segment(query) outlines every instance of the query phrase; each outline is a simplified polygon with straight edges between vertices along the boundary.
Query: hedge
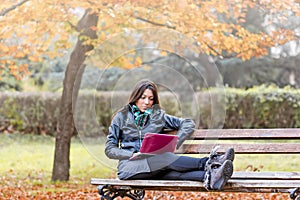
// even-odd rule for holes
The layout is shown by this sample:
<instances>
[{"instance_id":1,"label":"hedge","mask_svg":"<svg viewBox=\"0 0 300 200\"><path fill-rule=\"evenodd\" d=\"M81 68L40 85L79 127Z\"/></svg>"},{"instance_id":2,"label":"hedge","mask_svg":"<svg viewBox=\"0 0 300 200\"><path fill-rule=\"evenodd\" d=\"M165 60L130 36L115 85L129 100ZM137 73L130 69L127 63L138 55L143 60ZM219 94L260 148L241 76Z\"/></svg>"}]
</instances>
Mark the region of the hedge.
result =
<instances>
[{"instance_id":1,"label":"hedge","mask_svg":"<svg viewBox=\"0 0 300 200\"><path fill-rule=\"evenodd\" d=\"M182 117L192 117L197 123L198 128L300 128L300 91L291 87L281 88L273 86L263 86L251 88L246 90L231 88L218 89L214 88L194 94L194 101L188 100L185 95L176 95L169 93L161 92L160 99L162 107L170 114ZM8 92L1 92L0 97L0 133L15 132L42 134L55 136L57 123L61 93L38 92L34 93ZM107 132L113 112L119 107L125 103L128 98L129 93L125 92L82 92L80 96L78 103L80 109L76 116L76 125L87 131L84 134L88 136L95 136L100 129ZM95 113L96 119L90 119L91 113Z\"/></svg>"}]
</instances>

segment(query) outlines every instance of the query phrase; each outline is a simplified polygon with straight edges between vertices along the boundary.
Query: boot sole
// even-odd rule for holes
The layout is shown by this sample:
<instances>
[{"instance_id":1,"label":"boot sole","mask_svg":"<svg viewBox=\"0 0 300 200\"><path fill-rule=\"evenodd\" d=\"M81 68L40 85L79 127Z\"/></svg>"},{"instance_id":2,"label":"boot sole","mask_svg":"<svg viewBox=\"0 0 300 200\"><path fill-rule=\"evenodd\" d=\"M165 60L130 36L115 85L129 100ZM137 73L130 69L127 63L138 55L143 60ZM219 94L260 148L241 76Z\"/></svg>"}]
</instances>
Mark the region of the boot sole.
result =
<instances>
[{"instance_id":1,"label":"boot sole","mask_svg":"<svg viewBox=\"0 0 300 200\"><path fill-rule=\"evenodd\" d=\"M227 159L221 167L222 169L223 167L223 174L222 178L219 179L212 187L212 189L217 190L221 190L230 178L232 176L233 172L233 166L232 161L228 160Z\"/></svg>"}]
</instances>

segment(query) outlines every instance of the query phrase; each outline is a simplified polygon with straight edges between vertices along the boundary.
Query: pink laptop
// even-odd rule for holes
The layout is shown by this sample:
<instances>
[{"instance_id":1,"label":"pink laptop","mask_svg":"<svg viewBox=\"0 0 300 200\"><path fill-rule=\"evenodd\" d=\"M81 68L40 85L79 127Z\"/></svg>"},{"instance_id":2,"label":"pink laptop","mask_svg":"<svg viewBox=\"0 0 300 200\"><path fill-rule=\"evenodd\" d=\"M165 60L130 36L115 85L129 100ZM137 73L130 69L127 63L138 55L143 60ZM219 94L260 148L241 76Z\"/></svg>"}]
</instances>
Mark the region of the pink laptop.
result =
<instances>
[{"instance_id":1,"label":"pink laptop","mask_svg":"<svg viewBox=\"0 0 300 200\"><path fill-rule=\"evenodd\" d=\"M175 151L178 140L178 136L176 135L163 134L155 133L146 133L144 137L144 139L141 146L140 153L145 154L159 154L167 152L173 152Z\"/></svg>"}]
</instances>

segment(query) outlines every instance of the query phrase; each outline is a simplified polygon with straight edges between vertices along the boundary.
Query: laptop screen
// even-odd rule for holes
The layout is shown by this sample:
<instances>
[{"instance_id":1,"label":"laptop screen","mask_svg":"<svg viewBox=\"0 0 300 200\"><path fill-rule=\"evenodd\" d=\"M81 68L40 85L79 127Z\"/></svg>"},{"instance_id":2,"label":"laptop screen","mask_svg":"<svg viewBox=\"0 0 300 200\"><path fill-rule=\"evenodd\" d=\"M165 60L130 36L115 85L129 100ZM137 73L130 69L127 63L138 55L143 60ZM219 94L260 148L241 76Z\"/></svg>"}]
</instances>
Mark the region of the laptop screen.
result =
<instances>
[{"instance_id":1,"label":"laptop screen","mask_svg":"<svg viewBox=\"0 0 300 200\"><path fill-rule=\"evenodd\" d=\"M141 147L140 152L146 154L159 154L167 152L173 152L175 151L178 140L178 136L176 135L165 134L155 133L146 133Z\"/></svg>"}]
</instances>

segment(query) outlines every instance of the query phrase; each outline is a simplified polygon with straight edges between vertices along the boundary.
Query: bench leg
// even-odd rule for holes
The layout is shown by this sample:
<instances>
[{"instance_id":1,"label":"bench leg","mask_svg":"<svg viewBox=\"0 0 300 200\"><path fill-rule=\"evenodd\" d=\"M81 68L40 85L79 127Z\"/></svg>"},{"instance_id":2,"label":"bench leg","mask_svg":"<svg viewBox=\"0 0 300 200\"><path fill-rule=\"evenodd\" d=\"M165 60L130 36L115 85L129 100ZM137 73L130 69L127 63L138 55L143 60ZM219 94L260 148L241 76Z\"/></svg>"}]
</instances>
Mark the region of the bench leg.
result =
<instances>
[{"instance_id":1,"label":"bench leg","mask_svg":"<svg viewBox=\"0 0 300 200\"><path fill-rule=\"evenodd\" d=\"M290 192L290 198L294 200L300 200L300 188L294 188L296 189L292 189Z\"/></svg>"},{"instance_id":2,"label":"bench leg","mask_svg":"<svg viewBox=\"0 0 300 200\"><path fill-rule=\"evenodd\" d=\"M128 188L124 188L115 186L107 185L102 185L98 186L98 192L101 197L101 200L112 200L119 196L123 198L124 197L126 196L134 200L141 200L144 198L145 192L144 190L135 190Z\"/></svg>"}]
</instances>

